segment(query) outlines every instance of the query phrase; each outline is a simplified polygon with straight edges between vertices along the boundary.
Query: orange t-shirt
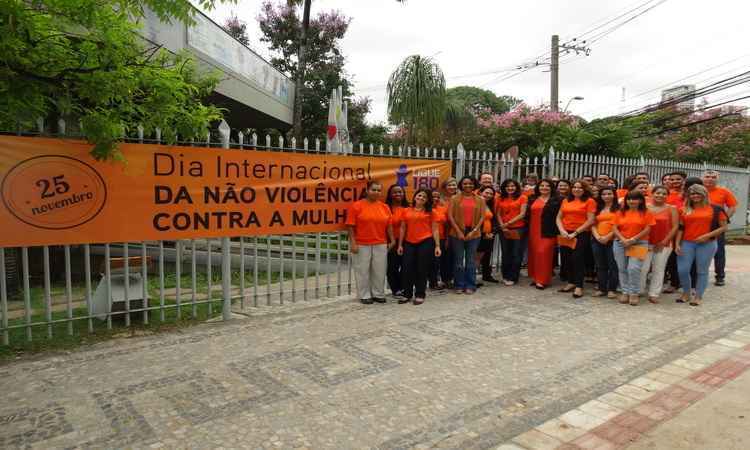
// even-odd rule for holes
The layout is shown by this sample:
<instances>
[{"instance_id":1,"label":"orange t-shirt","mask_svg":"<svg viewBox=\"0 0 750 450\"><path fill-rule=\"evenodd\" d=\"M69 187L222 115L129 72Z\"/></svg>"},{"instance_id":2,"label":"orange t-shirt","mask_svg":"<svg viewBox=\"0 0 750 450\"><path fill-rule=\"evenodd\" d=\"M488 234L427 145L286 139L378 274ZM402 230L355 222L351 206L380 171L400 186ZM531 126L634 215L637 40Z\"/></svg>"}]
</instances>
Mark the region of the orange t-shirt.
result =
<instances>
[{"instance_id":1,"label":"orange t-shirt","mask_svg":"<svg viewBox=\"0 0 750 450\"><path fill-rule=\"evenodd\" d=\"M434 219L433 213L422 211L418 211L411 207L404 210L401 214L401 219L406 225L405 241L414 244L420 243L420 242L433 236L432 230L432 226Z\"/></svg>"},{"instance_id":2,"label":"orange t-shirt","mask_svg":"<svg viewBox=\"0 0 750 450\"><path fill-rule=\"evenodd\" d=\"M492 224L493 214L490 210L486 209L484 213L483 229L482 230L483 234L488 234L492 232Z\"/></svg>"},{"instance_id":3,"label":"orange t-shirt","mask_svg":"<svg viewBox=\"0 0 750 450\"><path fill-rule=\"evenodd\" d=\"M718 206L725 207L734 207L737 205L737 201L733 193L724 187L716 186L708 190L710 203Z\"/></svg>"},{"instance_id":4,"label":"orange t-shirt","mask_svg":"<svg viewBox=\"0 0 750 450\"><path fill-rule=\"evenodd\" d=\"M616 214L613 222L617 227L623 237L627 238L631 238L635 236L648 226L653 226L656 224L654 216L650 211L643 212L635 210L630 210L626 211L620 211ZM648 235L641 237L641 240L648 240Z\"/></svg>"},{"instance_id":5,"label":"orange t-shirt","mask_svg":"<svg viewBox=\"0 0 750 450\"><path fill-rule=\"evenodd\" d=\"M684 207L680 212L680 222L683 227L683 240L692 241L705 234L710 232L714 214L712 206L709 205L693 209L690 215L685 214ZM723 213L723 219L727 218L725 213Z\"/></svg>"},{"instance_id":6,"label":"orange t-shirt","mask_svg":"<svg viewBox=\"0 0 750 450\"><path fill-rule=\"evenodd\" d=\"M465 196L461 198L460 205L464 219L464 227L471 227L474 221L474 208L476 204L476 198L472 197Z\"/></svg>"},{"instance_id":7,"label":"orange t-shirt","mask_svg":"<svg viewBox=\"0 0 750 450\"><path fill-rule=\"evenodd\" d=\"M534 195L535 191L535 187L530 186L526 185L528 186L524 186L522 190L522 196L527 197Z\"/></svg>"},{"instance_id":8,"label":"orange t-shirt","mask_svg":"<svg viewBox=\"0 0 750 450\"><path fill-rule=\"evenodd\" d=\"M596 225L597 231L600 236L605 236L612 232L614 218L616 213L611 211L606 211L602 210L596 217Z\"/></svg>"},{"instance_id":9,"label":"orange t-shirt","mask_svg":"<svg viewBox=\"0 0 750 450\"><path fill-rule=\"evenodd\" d=\"M356 244L365 245L387 244L387 227L391 219L391 213L389 207L384 203L380 201L371 202L365 199L354 202L350 207L347 214L346 225L354 226L354 236Z\"/></svg>"},{"instance_id":10,"label":"orange t-shirt","mask_svg":"<svg viewBox=\"0 0 750 450\"><path fill-rule=\"evenodd\" d=\"M566 231L574 231L586 222L588 213L596 213L596 202L590 198L585 201L578 199L571 201L567 199L563 200L560 210L561 212L561 221Z\"/></svg>"},{"instance_id":11,"label":"orange t-shirt","mask_svg":"<svg viewBox=\"0 0 750 450\"><path fill-rule=\"evenodd\" d=\"M399 234L402 221L402 213L407 209L400 206L394 206L392 209L391 222L396 239L398 239Z\"/></svg>"},{"instance_id":12,"label":"orange t-shirt","mask_svg":"<svg viewBox=\"0 0 750 450\"><path fill-rule=\"evenodd\" d=\"M662 241L669 233L673 225L672 222L672 209L666 206L663 210L657 213L652 213L656 222L652 227L649 234L649 242L653 245L655 245Z\"/></svg>"},{"instance_id":13,"label":"orange t-shirt","mask_svg":"<svg viewBox=\"0 0 750 450\"><path fill-rule=\"evenodd\" d=\"M504 224L521 214L522 207L528 203L528 198L522 195L515 199L511 197L502 198L498 197L495 201L495 211ZM525 221L521 219L512 224L509 228L513 229L525 227Z\"/></svg>"},{"instance_id":14,"label":"orange t-shirt","mask_svg":"<svg viewBox=\"0 0 750 450\"><path fill-rule=\"evenodd\" d=\"M683 205L683 196L682 191L670 190L669 194L668 194L666 199L666 203L680 209Z\"/></svg>"},{"instance_id":15,"label":"orange t-shirt","mask_svg":"<svg viewBox=\"0 0 750 450\"><path fill-rule=\"evenodd\" d=\"M440 240L446 239L446 230L448 218L447 219L448 206L438 205L440 206L433 206L433 219L438 225L439 236Z\"/></svg>"}]
</instances>

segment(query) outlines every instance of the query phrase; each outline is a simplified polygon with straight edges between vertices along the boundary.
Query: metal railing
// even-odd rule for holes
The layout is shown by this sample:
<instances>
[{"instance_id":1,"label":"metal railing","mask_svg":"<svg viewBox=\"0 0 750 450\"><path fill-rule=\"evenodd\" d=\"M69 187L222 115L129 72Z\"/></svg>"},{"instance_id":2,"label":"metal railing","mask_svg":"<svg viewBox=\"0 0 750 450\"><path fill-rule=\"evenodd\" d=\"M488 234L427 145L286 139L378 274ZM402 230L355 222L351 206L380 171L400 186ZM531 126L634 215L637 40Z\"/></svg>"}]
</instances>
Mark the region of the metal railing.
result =
<instances>
[{"instance_id":1,"label":"metal railing","mask_svg":"<svg viewBox=\"0 0 750 450\"><path fill-rule=\"evenodd\" d=\"M190 319L205 320L220 314L223 319L230 319L232 310L239 312L352 294L353 277L347 237L344 232L202 239L177 241L158 241L10 248L0 248L0 331L3 345L24 341L31 342L40 337L75 336L136 326L144 326ZM382 158L418 158L452 160L454 175L493 173L497 180L522 177L531 172L544 176L571 178L603 172L619 178L644 169L656 180L664 173L679 169L698 176L704 169L716 169L722 173L722 183L733 190L741 204L732 223L738 228L745 225L750 173L748 169L645 159L627 159L575 154L550 150L546 157L510 159L499 152L467 151L460 145L455 149L360 145L353 145L349 154ZM181 142L177 145L326 154L322 141L305 139L300 145L293 139L287 143L280 137L274 146L270 136L244 135L222 123L218 132L219 142L213 141L209 132L204 142ZM159 129L153 138L145 138L141 127L128 141L161 143ZM56 136L65 137L65 122L59 122ZM42 134L46 129L40 121L37 132L17 134ZM499 264L500 252L497 245L492 262Z\"/></svg>"}]
</instances>

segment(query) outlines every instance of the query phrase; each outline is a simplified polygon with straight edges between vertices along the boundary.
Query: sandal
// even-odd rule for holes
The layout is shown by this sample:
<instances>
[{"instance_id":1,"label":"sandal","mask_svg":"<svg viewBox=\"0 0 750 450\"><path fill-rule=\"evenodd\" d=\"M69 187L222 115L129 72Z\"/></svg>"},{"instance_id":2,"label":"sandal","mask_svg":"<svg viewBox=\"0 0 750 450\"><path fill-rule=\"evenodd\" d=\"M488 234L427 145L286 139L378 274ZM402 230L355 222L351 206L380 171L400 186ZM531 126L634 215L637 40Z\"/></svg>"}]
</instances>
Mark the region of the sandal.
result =
<instances>
[{"instance_id":1,"label":"sandal","mask_svg":"<svg viewBox=\"0 0 750 450\"><path fill-rule=\"evenodd\" d=\"M567 293L571 292L575 290L575 286L573 285L568 285L568 286L558 289L557 292L563 293Z\"/></svg>"},{"instance_id":2,"label":"sandal","mask_svg":"<svg viewBox=\"0 0 750 450\"><path fill-rule=\"evenodd\" d=\"M629 303L629 299L627 294L621 294L621 295L618 301L622 304L627 304Z\"/></svg>"},{"instance_id":3,"label":"sandal","mask_svg":"<svg viewBox=\"0 0 750 450\"><path fill-rule=\"evenodd\" d=\"M649 296L648 299L649 302L653 304L659 304L659 301L657 297L653 297Z\"/></svg>"},{"instance_id":4,"label":"sandal","mask_svg":"<svg viewBox=\"0 0 750 450\"><path fill-rule=\"evenodd\" d=\"M701 304L701 299L696 297L691 302L690 300L689 305L694 306L700 306Z\"/></svg>"},{"instance_id":5,"label":"sandal","mask_svg":"<svg viewBox=\"0 0 750 450\"><path fill-rule=\"evenodd\" d=\"M607 298L612 299L616 299L617 297L617 293L615 291L611 291L607 293Z\"/></svg>"},{"instance_id":6,"label":"sandal","mask_svg":"<svg viewBox=\"0 0 750 450\"><path fill-rule=\"evenodd\" d=\"M669 286L663 290L663 293L670 294L676 292L677 289L672 286Z\"/></svg>"},{"instance_id":7,"label":"sandal","mask_svg":"<svg viewBox=\"0 0 750 450\"><path fill-rule=\"evenodd\" d=\"M573 298L582 298L583 296L583 289L581 288L576 288L572 294ZM581 292L576 292L576 291L580 291Z\"/></svg>"},{"instance_id":8,"label":"sandal","mask_svg":"<svg viewBox=\"0 0 750 450\"><path fill-rule=\"evenodd\" d=\"M592 297L602 297L606 295L603 291L597 290L592 294Z\"/></svg>"},{"instance_id":9,"label":"sandal","mask_svg":"<svg viewBox=\"0 0 750 450\"><path fill-rule=\"evenodd\" d=\"M640 301L640 297L637 295L630 295L629 300L629 304L632 306L636 306L638 305Z\"/></svg>"},{"instance_id":10,"label":"sandal","mask_svg":"<svg viewBox=\"0 0 750 450\"><path fill-rule=\"evenodd\" d=\"M539 290L545 290L546 288L547 287L539 283L533 283L534 287Z\"/></svg>"},{"instance_id":11,"label":"sandal","mask_svg":"<svg viewBox=\"0 0 750 450\"><path fill-rule=\"evenodd\" d=\"M424 299L420 298L415 298L413 301L413 305L420 305L424 303Z\"/></svg>"}]
</instances>

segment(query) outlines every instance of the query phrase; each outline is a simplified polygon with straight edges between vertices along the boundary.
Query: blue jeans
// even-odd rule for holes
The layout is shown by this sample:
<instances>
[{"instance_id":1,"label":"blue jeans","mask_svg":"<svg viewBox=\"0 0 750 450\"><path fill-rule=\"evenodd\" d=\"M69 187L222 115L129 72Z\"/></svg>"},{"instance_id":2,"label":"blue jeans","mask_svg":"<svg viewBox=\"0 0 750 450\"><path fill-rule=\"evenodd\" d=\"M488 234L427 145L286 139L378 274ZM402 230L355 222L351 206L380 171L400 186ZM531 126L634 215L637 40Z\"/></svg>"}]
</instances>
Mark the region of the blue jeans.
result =
<instances>
[{"instance_id":1,"label":"blue jeans","mask_svg":"<svg viewBox=\"0 0 750 450\"><path fill-rule=\"evenodd\" d=\"M613 244L613 251L615 259L617 263L620 284L623 294L632 295L638 295L640 292L640 282L641 272L643 264L643 260L633 257L629 257L624 254L626 249L619 240L615 240ZM648 241L638 241L632 245L648 246Z\"/></svg>"},{"instance_id":2,"label":"blue jeans","mask_svg":"<svg viewBox=\"0 0 750 450\"><path fill-rule=\"evenodd\" d=\"M710 263L717 251L718 243L714 240L703 243L697 243L693 241L683 241L681 245L682 250L682 254L677 256L677 262L681 285L684 293L688 293L691 285L691 266L695 261L696 269L696 296L702 299L708 283L708 276Z\"/></svg>"},{"instance_id":3,"label":"blue jeans","mask_svg":"<svg viewBox=\"0 0 750 450\"><path fill-rule=\"evenodd\" d=\"M592 241L592 248L597 272L598 290L604 292L616 292L618 285L618 268L613 251L613 244L611 241L607 244L602 244L594 238Z\"/></svg>"},{"instance_id":4,"label":"blue jeans","mask_svg":"<svg viewBox=\"0 0 750 450\"><path fill-rule=\"evenodd\" d=\"M723 233L716 239L717 246L717 250L714 258L714 262L715 276L716 280L724 280L725 276L726 255L725 250L725 234Z\"/></svg>"},{"instance_id":5,"label":"blue jeans","mask_svg":"<svg viewBox=\"0 0 750 450\"><path fill-rule=\"evenodd\" d=\"M480 239L479 238L467 241L461 240L452 236L449 237L451 247L453 251L454 265L454 285L456 289L476 289L476 254Z\"/></svg>"},{"instance_id":6,"label":"blue jeans","mask_svg":"<svg viewBox=\"0 0 750 450\"><path fill-rule=\"evenodd\" d=\"M515 230L521 233L521 239L507 239L502 234L500 235L501 247L501 268L502 278L509 281L518 282L519 280L524 250L527 246L526 244L527 240L525 234L525 230Z\"/></svg>"}]
</instances>

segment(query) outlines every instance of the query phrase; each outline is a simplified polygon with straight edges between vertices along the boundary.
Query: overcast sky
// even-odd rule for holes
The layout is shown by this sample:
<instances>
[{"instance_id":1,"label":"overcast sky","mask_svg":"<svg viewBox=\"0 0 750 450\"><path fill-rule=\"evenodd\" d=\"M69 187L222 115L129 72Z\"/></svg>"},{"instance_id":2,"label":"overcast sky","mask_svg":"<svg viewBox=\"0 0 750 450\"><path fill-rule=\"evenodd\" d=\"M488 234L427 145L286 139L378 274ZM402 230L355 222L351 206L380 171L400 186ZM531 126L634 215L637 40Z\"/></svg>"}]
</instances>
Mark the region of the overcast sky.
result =
<instances>
[{"instance_id":1,"label":"overcast sky","mask_svg":"<svg viewBox=\"0 0 750 450\"><path fill-rule=\"evenodd\" d=\"M562 43L642 4L647 0L534 0L512 1L488 0L409 0L404 5L392 0L312 0L312 13L335 9L351 17L352 21L341 46L347 58L346 66L355 83L355 94L373 99L371 122L386 122L385 85L390 74L405 57L414 54L433 56L444 72L449 86L469 85L487 88L500 95L514 95L533 105L550 102L549 73L547 67L526 71L503 81L511 72L485 74L527 62L549 50L551 34L559 34ZM703 85L750 69L750 45L747 37L750 2L743 0L668 0L590 46L591 54L587 57L564 57L560 69L560 91L561 109L573 96L583 96L584 100L571 102L570 111L589 119L631 110L658 100L662 87L685 83ZM207 14L220 23L233 12L248 24L252 48L264 57L269 54L258 39L257 17L263 0L240 0L234 5L222 5ZM745 85L707 97L709 103L749 94L750 86ZM618 22L599 29L603 31ZM715 69L694 75L718 65ZM625 102L621 102L624 87Z\"/></svg>"}]
</instances>

